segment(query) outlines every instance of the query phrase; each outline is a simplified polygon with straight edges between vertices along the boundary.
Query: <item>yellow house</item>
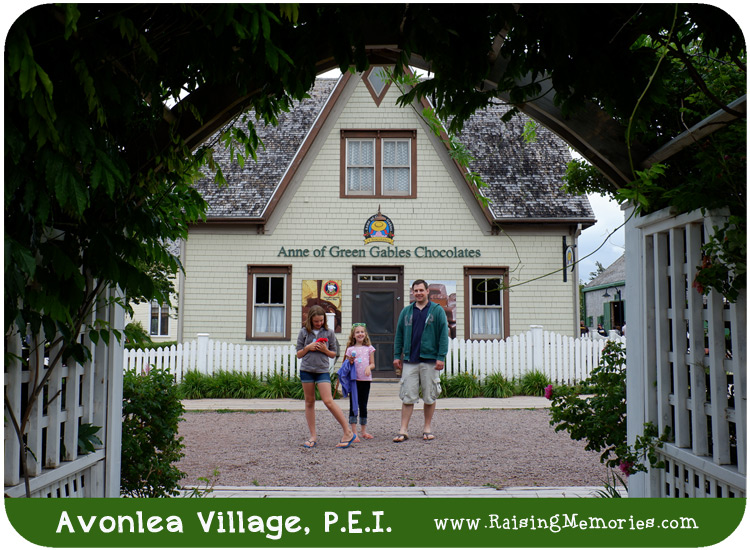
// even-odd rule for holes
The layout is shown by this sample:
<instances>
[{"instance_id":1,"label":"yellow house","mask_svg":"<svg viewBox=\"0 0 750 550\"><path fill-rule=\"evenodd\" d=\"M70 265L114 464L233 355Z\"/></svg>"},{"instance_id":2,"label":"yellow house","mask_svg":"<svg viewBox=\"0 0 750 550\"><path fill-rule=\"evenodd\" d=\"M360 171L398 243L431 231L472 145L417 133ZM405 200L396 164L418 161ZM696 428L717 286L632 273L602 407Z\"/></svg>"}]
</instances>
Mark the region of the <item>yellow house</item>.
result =
<instances>
[{"instance_id":1,"label":"yellow house","mask_svg":"<svg viewBox=\"0 0 750 550\"><path fill-rule=\"evenodd\" d=\"M346 74L338 79L319 79L310 96L279 117L279 126L257 126L262 142L256 162L248 160L243 167L228 161L228 153L217 145L216 155L228 184L219 188L210 176L196 184L209 205L207 222L193 226L181 252L187 275L179 281L178 340L191 340L199 333L209 333L213 339L236 343L294 343L309 305L318 303L336 315L336 328L343 346L353 322L365 322L376 350L378 376L392 373L394 328L400 311L409 301L409 288L416 278L429 282L431 299L446 307L453 337L465 339L496 339L527 331L530 325L573 336L578 334L578 275L574 267L563 268L574 257L577 235L595 222L588 198L568 195L559 190L570 151L561 140L541 127L530 143L522 137L525 119L517 117L507 124L500 120L509 107L498 105L472 116L459 137L475 158L468 168L489 185L480 191L490 202L484 206L442 140L433 133L422 117L423 104L400 108L395 104L400 91L375 68L363 74Z\"/></svg>"}]
</instances>

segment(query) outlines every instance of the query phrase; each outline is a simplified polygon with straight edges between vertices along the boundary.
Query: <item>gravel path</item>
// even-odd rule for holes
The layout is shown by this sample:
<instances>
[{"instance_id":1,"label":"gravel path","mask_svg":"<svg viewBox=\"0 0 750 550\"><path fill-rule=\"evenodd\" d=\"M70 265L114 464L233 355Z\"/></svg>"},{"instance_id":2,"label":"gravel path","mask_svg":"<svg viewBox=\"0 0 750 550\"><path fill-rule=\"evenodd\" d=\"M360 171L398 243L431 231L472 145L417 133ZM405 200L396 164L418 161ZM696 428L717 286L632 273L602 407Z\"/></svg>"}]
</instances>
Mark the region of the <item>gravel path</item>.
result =
<instances>
[{"instance_id":1,"label":"gravel path","mask_svg":"<svg viewBox=\"0 0 750 550\"><path fill-rule=\"evenodd\" d=\"M180 435L184 438L185 456L177 465L188 476L181 481L183 485L204 485L197 478L211 476L216 469L219 473L215 480L217 486L290 486L301 487L324 486L338 487L345 486L492 486L496 487L595 486L603 487L607 479L607 468L599 463L599 454L584 450L583 442L573 441L566 432L556 433L549 424L548 410L437 410L433 422L434 441L424 442L421 437L422 410L415 410L410 426L410 439L402 443L393 443L392 439L400 423L400 411L372 411L369 429L376 439L356 443L346 450L333 448L341 436L340 428L327 411L317 411L318 447L306 450L301 445L308 436L303 412L186 412L180 426Z\"/></svg>"}]
</instances>

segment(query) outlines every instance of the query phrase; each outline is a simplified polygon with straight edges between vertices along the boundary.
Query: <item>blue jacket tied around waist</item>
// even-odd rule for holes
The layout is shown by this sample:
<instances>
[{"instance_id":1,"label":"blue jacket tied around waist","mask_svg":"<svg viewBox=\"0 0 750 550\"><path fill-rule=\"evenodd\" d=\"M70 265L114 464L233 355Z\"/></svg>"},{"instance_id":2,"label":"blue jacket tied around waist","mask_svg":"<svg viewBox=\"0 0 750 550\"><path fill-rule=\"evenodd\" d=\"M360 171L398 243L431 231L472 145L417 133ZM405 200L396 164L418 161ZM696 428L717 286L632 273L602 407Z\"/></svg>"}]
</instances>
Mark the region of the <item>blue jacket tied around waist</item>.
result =
<instances>
[{"instance_id":1,"label":"blue jacket tied around waist","mask_svg":"<svg viewBox=\"0 0 750 550\"><path fill-rule=\"evenodd\" d=\"M358 413L358 401L356 379L357 381L357 373L355 364L347 359L345 359L342 364L338 372L339 380L341 384L343 397L347 397L350 392L352 396L352 414L356 416Z\"/></svg>"}]
</instances>

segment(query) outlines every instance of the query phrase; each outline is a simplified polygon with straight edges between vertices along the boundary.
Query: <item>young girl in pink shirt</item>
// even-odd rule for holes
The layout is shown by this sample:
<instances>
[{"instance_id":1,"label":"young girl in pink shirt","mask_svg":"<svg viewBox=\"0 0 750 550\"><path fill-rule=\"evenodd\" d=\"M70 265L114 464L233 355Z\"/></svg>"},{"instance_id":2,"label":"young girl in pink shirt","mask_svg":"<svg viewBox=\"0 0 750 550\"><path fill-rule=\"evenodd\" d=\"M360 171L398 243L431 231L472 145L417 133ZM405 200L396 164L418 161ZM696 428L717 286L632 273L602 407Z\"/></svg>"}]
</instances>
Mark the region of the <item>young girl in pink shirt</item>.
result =
<instances>
[{"instance_id":1,"label":"young girl in pink shirt","mask_svg":"<svg viewBox=\"0 0 750 550\"><path fill-rule=\"evenodd\" d=\"M367 430L367 406L372 378L372 371L375 367L374 360L375 348L372 346L364 323L355 323L352 327L347 343L345 358L355 365L356 371L357 400L360 428L360 434L363 439L371 439L374 437ZM352 431L356 434L357 415L353 414L354 404L350 392L350 410L349 421ZM357 438L355 442L361 441Z\"/></svg>"}]
</instances>

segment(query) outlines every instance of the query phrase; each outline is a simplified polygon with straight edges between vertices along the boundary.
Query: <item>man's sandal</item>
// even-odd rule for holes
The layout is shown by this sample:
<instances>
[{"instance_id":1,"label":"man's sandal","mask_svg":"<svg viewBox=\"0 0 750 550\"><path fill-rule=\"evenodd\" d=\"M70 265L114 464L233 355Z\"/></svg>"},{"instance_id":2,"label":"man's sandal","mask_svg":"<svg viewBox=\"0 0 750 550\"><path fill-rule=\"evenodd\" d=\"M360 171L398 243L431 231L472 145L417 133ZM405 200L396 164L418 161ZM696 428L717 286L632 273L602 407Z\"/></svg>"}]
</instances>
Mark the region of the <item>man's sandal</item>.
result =
<instances>
[{"instance_id":1,"label":"man's sandal","mask_svg":"<svg viewBox=\"0 0 750 550\"><path fill-rule=\"evenodd\" d=\"M399 443L409 439L409 436L406 434L400 433L394 437L393 442Z\"/></svg>"}]
</instances>

